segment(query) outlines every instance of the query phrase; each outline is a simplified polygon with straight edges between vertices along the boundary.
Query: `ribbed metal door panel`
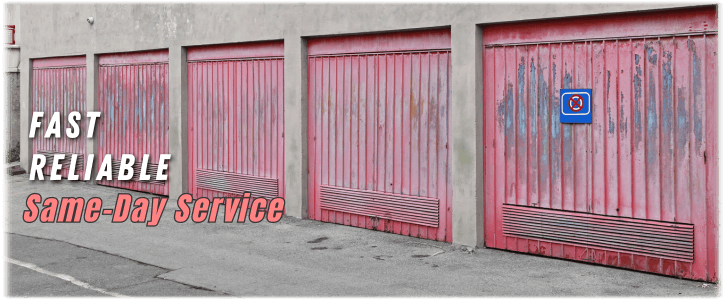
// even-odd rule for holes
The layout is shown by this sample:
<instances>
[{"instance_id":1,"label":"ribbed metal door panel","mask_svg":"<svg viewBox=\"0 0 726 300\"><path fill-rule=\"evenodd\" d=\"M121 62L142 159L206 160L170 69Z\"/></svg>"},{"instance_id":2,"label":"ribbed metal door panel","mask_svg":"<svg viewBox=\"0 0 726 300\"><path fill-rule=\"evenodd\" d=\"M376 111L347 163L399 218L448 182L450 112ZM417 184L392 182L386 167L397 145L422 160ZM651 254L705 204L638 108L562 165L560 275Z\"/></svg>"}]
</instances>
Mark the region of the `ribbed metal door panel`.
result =
<instances>
[{"instance_id":1,"label":"ribbed metal door panel","mask_svg":"<svg viewBox=\"0 0 726 300\"><path fill-rule=\"evenodd\" d=\"M517 251L597 263L686 278L717 281L717 159L716 147L717 107L717 26L715 8L700 8L687 10L605 16L490 26L484 29L485 170L485 229L487 246ZM561 124L559 120L559 92L561 88L593 88L593 124Z\"/></svg>"},{"instance_id":2,"label":"ribbed metal door panel","mask_svg":"<svg viewBox=\"0 0 726 300\"><path fill-rule=\"evenodd\" d=\"M308 41L308 133L309 215L311 219L443 241L451 241L451 154L448 149L450 142L451 68L450 35L448 30L314 39Z\"/></svg>"},{"instance_id":3,"label":"ribbed metal door panel","mask_svg":"<svg viewBox=\"0 0 726 300\"><path fill-rule=\"evenodd\" d=\"M189 180L190 192L196 197L239 197L245 192L251 192L252 197L264 197L269 200L275 197L284 197L284 119L283 42L267 42L232 45L188 48L188 104Z\"/></svg>"},{"instance_id":4,"label":"ribbed metal door panel","mask_svg":"<svg viewBox=\"0 0 726 300\"><path fill-rule=\"evenodd\" d=\"M46 158L46 166L43 170L44 174L49 175L52 168L54 154L65 154L65 158L59 162L64 165L60 173L62 177L67 178L72 154L77 154L75 173L81 180L84 175L83 169L86 150L85 142L86 126L87 122L85 117L86 109L86 60L84 56L67 57L40 59L33 59L32 88L32 111L44 112L41 128L37 130L32 145L34 154L44 154ZM67 122L69 113L74 111L80 112L82 118L78 123L81 133L77 138L73 139L66 137L65 128L69 126ZM45 133L54 112L59 112L61 119L61 138L44 138Z\"/></svg>"},{"instance_id":5,"label":"ribbed metal door panel","mask_svg":"<svg viewBox=\"0 0 726 300\"><path fill-rule=\"evenodd\" d=\"M97 124L98 136L97 146L98 154L96 158L98 165L106 154L111 154L114 164L114 180L106 180L98 181L99 184L163 195L168 195L169 191L168 181L156 181L156 165L158 165L160 154L168 154L168 113L169 105L168 82L168 50L103 55L99 56L99 109L102 113L101 121ZM115 180L122 154L131 154L135 156L135 172L132 180L124 181ZM139 181L138 176L144 153L149 155L149 171L152 181ZM167 169L167 173L171 178L173 170Z\"/></svg>"}]
</instances>

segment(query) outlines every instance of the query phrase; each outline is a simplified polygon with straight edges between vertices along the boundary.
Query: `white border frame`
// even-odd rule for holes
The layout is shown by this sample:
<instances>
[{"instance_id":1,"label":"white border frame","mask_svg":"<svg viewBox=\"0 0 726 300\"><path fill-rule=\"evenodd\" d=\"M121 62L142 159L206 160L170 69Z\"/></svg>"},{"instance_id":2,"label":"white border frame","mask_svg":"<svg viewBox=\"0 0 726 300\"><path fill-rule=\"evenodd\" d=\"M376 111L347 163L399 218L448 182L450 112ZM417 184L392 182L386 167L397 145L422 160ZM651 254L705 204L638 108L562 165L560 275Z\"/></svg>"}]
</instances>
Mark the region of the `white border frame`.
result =
<instances>
[{"instance_id":1,"label":"white border frame","mask_svg":"<svg viewBox=\"0 0 726 300\"><path fill-rule=\"evenodd\" d=\"M584 92L568 92L562 94L560 99L561 103L561 114L564 115L586 115L590 114L592 102L592 96L590 93ZM588 110L587 112L583 113L565 113L564 110L564 102L563 100L566 95L575 94L584 94L582 93L588 94L589 98L589 101L587 106Z\"/></svg>"}]
</instances>

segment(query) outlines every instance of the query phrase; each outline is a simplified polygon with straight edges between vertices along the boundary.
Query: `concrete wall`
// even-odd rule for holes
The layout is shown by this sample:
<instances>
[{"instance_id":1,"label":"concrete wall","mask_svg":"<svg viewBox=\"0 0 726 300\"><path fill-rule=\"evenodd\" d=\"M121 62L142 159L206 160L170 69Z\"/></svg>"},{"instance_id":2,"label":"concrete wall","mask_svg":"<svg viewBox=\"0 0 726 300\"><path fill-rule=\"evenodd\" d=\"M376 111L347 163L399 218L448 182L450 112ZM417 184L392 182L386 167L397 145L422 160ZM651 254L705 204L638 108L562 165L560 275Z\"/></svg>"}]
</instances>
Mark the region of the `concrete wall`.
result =
<instances>
[{"instance_id":1,"label":"concrete wall","mask_svg":"<svg viewBox=\"0 0 726 300\"><path fill-rule=\"evenodd\" d=\"M619 4L410 4L232 4L218 5L196 4L67 4L47 4L43 5L21 5L19 12L24 49L21 55L21 136L27 136L29 113L30 60L34 58L85 54L91 57L97 54L165 48L170 49L170 151L172 155L172 170L185 170L186 110L185 46L269 40L285 40L285 176L288 214L298 217L307 217L306 180L306 94L306 37L407 30L449 26L452 31L453 96L452 145L453 167L453 241L457 244L481 246L483 242L483 171L482 114L481 25L492 23L680 7L694 5L662 4L633 5ZM186 174L171 174L171 198L186 191ZM21 163L28 167L30 154L27 139L22 139ZM89 71L89 102L93 101L91 84L97 82ZM89 17L95 18L92 25L85 20Z\"/></svg>"},{"instance_id":2,"label":"concrete wall","mask_svg":"<svg viewBox=\"0 0 726 300\"><path fill-rule=\"evenodd\" d=\"M18 72L6 72L5 81L6 79L6 123L6 145L5 162L11 162L18 161L20 152L20 123L19 119L20 113L20 77Z\"/></svg>"},{"instance_id":3,"label":"concrete wall","mask_svg":"<svg viewBox=\"0 0 726 300\"><path fill-rule=\"evenodd\" d=\"M5 45L5 85L6 89L5 124L5 132L6 136L5 147L5 161L10 162L19 161L20 147L20 76L18 67L20 62L20 53L19 38L16 33L15 39L16 45L6 45L11 41L4 41ZM19 18L18 9L18 5L10 4L5 5L5 25L17 25Z\"/></svg>"},{"instance_id":4,"label":"concrete wall","mask_svg":"<svg viewBox=\"0 0 726 300\"><path fill-rule=\"evenodd\" d=\"M15 25L17 29L19 27L20 19L20 4L5 4L4 9L5 25ZM21 45L20 41L21 39L20 34L16 31L15 38L16 45Z\"/></svg>"}]
</instances>

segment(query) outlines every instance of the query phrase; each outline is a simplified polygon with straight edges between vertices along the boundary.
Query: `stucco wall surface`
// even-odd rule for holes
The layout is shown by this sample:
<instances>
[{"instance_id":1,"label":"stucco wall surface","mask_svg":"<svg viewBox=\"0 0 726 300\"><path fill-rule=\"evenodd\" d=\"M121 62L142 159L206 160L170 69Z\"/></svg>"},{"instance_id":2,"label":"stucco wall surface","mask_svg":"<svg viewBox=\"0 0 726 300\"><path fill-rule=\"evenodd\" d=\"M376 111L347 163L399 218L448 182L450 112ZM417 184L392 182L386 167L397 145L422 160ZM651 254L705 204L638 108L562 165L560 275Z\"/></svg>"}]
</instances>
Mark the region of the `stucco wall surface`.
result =
<instances>
[{"instance_id":1,"label":"stucco wall surface","mask_svg":"<svg viewBox=\"0 0 726 300\"><path fill-rule=\"evenodd\" d=\"M510 4L296 4L108 4L35 4L19 6L20 34L24 36L23 44L28 46L23 57L32 57L142 50L167 47L171 45L194 45L280 39L290 35L307 36L346 34L447 26L464 23L479 24L629 11L670 8L694 4ZM88 17L95 18L92 25L87 22Z\"/></svg>"},{"instance_id":2,"label":"stucco wall surface","mask_svg":"<svg viewBox=\"0 0 726 300\"><path fill-rule=\"evenodd\" d=\"M20 130L19 114L20 116L19 73L15 72L5 72L6 82L6 129L6 149L5 158L6 162L13 162L19 160L20 144L20 138L19 134Z\"/></svg>"}]
</instances>

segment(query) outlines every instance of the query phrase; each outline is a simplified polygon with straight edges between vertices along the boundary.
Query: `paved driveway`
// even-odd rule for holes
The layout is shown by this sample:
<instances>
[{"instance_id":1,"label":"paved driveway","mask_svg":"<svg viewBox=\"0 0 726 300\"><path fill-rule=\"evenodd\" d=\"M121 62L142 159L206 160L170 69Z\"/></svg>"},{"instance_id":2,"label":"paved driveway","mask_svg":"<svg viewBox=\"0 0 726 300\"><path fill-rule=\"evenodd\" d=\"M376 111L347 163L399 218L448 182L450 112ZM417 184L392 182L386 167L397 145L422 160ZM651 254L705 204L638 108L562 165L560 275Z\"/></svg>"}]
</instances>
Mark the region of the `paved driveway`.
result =
<instances>
[{"instance_id":1,"label":"paved driveway","mask_svg":"<svg viewBox=\"0 0 726 300\"><path fill-rule=\"evenodd\" d=\"M170 199L157 227L128 223L113 224L110 216L103 216L95 223L61 224L25 223L21 218L27 196L37 192L43 197L102 197L104 208L113 208L117 193L129 191L77 182L29 182L25 174L8 178L9 200L7 229L9 292L11 296L86 295L173 296L177 295L210 296L490 296L717 296L719 286L632 271L491 249L477 249L471 252L443 243L351 227L285 217L278 223L239 223L174 223L175 199ZM135 197L152 195L130 192Z\"/></svg>"}]
</instances>

